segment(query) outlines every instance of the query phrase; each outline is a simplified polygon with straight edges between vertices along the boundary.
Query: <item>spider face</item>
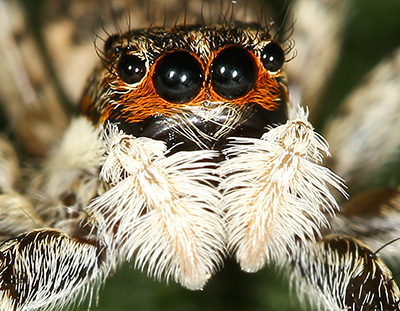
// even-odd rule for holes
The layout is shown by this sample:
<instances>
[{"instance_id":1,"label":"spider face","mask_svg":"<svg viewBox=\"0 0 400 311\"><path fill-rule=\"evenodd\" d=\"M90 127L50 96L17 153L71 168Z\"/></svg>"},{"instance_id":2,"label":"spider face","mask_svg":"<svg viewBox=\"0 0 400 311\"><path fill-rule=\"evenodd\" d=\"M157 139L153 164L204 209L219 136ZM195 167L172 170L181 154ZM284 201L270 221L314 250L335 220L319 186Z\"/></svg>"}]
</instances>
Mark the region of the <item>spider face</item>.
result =
<instances>
[{"instance_id":1,"label":"spider face","mask_svg":"<svg viewBox=\"0 0 400 311\"><path fill-rule=\"evenodd\" d=\"M176 27L172 30L156 29L133 31L121 36L108 39L102 65L93 75L95 81L91 81L83 98L81 109L94 123L106 124L108 122L115 124L126 133L139 137L148 137L166 142L168 150L174 152L181 150L209 149L222 151L226 146L226 142L229 137L251 137L260 138L267 127L287 120L287 103L288 95L283 73L284 53L281 46L272 40L271 35L258 24L238 24L234 26L221 26Z\"/></svg>"}]
</instances>

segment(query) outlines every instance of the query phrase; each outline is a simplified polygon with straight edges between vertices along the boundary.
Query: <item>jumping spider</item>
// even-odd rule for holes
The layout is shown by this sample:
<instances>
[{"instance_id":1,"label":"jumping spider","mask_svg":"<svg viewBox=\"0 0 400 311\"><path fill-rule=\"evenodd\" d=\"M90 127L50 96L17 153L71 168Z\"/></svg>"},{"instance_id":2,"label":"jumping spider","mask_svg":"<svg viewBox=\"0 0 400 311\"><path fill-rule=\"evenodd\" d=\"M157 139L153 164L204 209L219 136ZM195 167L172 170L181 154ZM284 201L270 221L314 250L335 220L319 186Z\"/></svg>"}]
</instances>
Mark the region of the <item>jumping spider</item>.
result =
<instances>
[{"instance_id":1,"label":"jumping spider","mask_svg":"<svg viewBox=\"0 0 400 311\"><path fill-rule=\"evenodd\" d=\"M87 81L75 115L59 100L63 92L48 74L35 67L37 47L30 46L32 37L22 35L26 29L17 3L3 0L1 4L2 54L5 61L2 77L12 76L12 83L2 83L1 94L9 133L15 146L4 136L0 145L0 225L2 241L0 248L0 310L60 309L87 296L97 297L99 285L124 261L131 261L135 267L158 279L172 280L191 290L201 290L227 259L232 258L246 272L255 272L272 263L288 272L300 296L308 298L321 310L399 310L400 293L390 271L379 257L394 261L399 256L395 244L384 244L399 237L400 192L396 188L367 191L344 203L344 199L385 164L398 156L400 141L399 67L400 57L398 52L374 71L367 82L345 104L345 114L327 124L325 133L331 145L332 159L322 165L324 156L329 155L328 145L308 121L308 104L315 109L328 73L333 67L342 16L350 9L347 2L297 1L292 7L299 20L293 25L298 57L286 32L263 16L247 2L216 6L207 2L188 1L182 20L160 22L155 13L153 26L144 27L140 1L134 3L127 30L98 36L96 47L101 60ZM60 59L73 49L74 61L85 59L87 43L72 35L71 24L60 24L50 18L45 39L52 39L49 49ZM64 7L76 13L73 26L82 24L81 13L91 9L90 5L71 2ZM61 86L73 93L78 93L74 78L61 81ZM124 1L114 1L115 19L123 18ZM60 28L72 41L56 44ZM61 75L67 75L69 67L55 63ZM350 186L347 191L343 179L328 169L326 164L345 178ZM49 10L57 13L60 7L49 2ZM313 12L312 20L303 17L304 11ZM310 34L307 24L319 21ZM18 161L16 150L24 154ZM161 5L155 0L151 8ZM103 46L97 43L105 37Z\"/></svg>"}]
</instances>

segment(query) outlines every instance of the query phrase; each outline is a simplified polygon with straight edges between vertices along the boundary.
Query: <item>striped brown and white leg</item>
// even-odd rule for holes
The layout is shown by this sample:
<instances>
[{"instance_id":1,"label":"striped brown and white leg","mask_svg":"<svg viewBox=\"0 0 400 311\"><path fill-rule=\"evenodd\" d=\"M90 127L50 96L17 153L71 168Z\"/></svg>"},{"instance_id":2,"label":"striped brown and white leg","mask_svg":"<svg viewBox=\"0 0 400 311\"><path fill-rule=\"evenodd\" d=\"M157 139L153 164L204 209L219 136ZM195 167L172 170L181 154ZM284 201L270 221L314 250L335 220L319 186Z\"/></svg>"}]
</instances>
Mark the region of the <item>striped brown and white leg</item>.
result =
<instances>
[{"instance_id":1,"label":"striped brown and white leg","mask_svg":"<svg viewBox=\"0 0 400 311\"><path fill-rule=\"evenodd\" d=\"M390 264L397 270L400 254L398 245L396 241L400 236L400 189L381 189L368 191L352 198L335 220L331 223L332 227L330 231L337 235L327 235L315 244L311 243L305 246L300 247L291 263L294 272L292 276L304 298L305 294L323 310L400 310L400 292L391 272L384 262Z\"/></svg>"},{"instance_id":2,"label":"striped brown and white leg","mask_svg":"<svg viewBox=\"0 0 400 311\"><path fill-rule=\"evenodd\" d=\"M293 271L291 277L297 288L301 298L307 298L319 310L340 311L344 310L359 311L365 310L384 311L395 311L400 309L400 292L391 272L379 257L368 247L358 240L346 236L330 235L315 244L311 243L298 249L291 263Z\"/></svg>"}]
</instances>

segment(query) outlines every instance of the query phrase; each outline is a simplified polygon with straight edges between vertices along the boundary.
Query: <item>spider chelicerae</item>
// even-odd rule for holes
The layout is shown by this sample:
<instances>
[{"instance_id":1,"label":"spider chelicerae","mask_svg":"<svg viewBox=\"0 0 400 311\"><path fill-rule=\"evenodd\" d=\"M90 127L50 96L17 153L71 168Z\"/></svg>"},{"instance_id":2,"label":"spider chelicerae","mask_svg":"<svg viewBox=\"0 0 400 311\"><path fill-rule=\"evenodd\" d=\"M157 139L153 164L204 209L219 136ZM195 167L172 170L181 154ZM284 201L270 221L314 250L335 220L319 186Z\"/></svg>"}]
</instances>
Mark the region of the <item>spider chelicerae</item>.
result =
<instances>
[{"instance_id":1,"label":"spider chelicerae","mask_svg":"<svg viewBox=\"0 0 400 311\"><path fill-rule=\"evenodd\" d=\"M14 39L4 36L6 58L23 100L17 109L6 106L15 140L31 159L22 158L28 182L17 173L13 152L5 140L2 149L2 233L2 307L13 311L13 303L26 310L69 299L80 286L92 296L91 287L113 272L120 259L128 259L157 276L164 275L191 289L200 289L227 256L237 260L245 271L255 271L272 262L289 268L296 281L301 280L300 292L316 290L309 296L326 307L354 310L397 310L398 292L389 273L373 270L379 262L374 252L347 238L326 238L316 244L312 240L317 231L327 234L324 217L328 218L335 232L363 239L374 251L397 235L395 219L399 193L394 189L371 192L352 200L335 221L330 219L336 204L324 188L326 182L341 190L341 180L314 165L311 169L287 171L293 161L300 161L299 154L312 162L319 161L318 150L326 149L306 121L306 113L293 103L301 97L308 106L313 104L331 64L322 62L320 76L301 67L301 51L318 51L317 41L302 46L301 34L293 34L300 55L283 66L289 73L289 87L292 104L287 106L286 83L282 74L283 51L290 55L290 42L275 34L270 21L257 17L262 26L238 22L251 19L248 6L241 17L238 7L232 12L219 8L223 26L218 26L176 27L170 32L161 28L111 36L99 50L103 62L91 78L79 108L86 117L72 122L63 139L57 133L67 123L63 107L57 105L59 93L40 71L26 79L31 68L12 67L24 61L15 50L24 56L25 40L19 39L21 31L15 4L5 1L1 5L10 12L3 20L6 26L14 26ZM366 90L355 98L371 109L381 103L392 127L391 134L386 128L385 143L379 143L380 126L372 126L374 119L359 112L355 115L361 124L350 117L333 121L326 131L334 153L330 165L348 180L351 192L365 176L372 176L382 163L396 155L398 104L396 100L396 56L391 63L376 72ZM329 44L341 33L329 23L328 15L335 21L347 10L343 2L327 14L317 11L313 18L323 17L332 37L322 36ZM50 21L48 37L54 49L69 47L53 43L60 29L71 35L67 24ZM358 257L367 260L366 271L373 274L359 274L351 269ZM389 304L376 297L377 289L390 291ZM201 8L197 2L192 8L188 3L184 22L189 25L192 11ZM293 10L300 15L302 4L312 13L312 3L298 1ZM376 97L373 87L378 82L385 82L385 92ZM395 259L395 246L388 246L379 252ZM11 87L2 91L3 101L10 95L17 96ZM332 63L335 49L327 50L324 40L321 44ZM132 14L130 23L143 27L138 16ZM80 37L73 39L76 55L80 50ZM181 76L178 86L171 77L176 71ZM60 63L57 68L67 76L68 67ZM61 140L61 145L48 152L48 145L58 145L53 140ZM203 18L207 16L207 3L203 2ZM299 18L297 29L308 24ZM33 108L24 106L24 102L39 105ZM33 49L28 60L35 62ZM147 138L165 141L166 146ZM356 99L348 106L358 108ZM358 134L354 139L345 129ZM297 207L284 214L289 205ZM72 81L63 81L67 90ZM167 234L175 234L173 239L166 239ZM285 126L287 112L291 121ZM378 281L370 280L376 272ZM155 221L154 214L163 216ZM283 167L284 177L278 174ZM16 258L23 253L27 258Z\"/></svg>"}]
</instances>

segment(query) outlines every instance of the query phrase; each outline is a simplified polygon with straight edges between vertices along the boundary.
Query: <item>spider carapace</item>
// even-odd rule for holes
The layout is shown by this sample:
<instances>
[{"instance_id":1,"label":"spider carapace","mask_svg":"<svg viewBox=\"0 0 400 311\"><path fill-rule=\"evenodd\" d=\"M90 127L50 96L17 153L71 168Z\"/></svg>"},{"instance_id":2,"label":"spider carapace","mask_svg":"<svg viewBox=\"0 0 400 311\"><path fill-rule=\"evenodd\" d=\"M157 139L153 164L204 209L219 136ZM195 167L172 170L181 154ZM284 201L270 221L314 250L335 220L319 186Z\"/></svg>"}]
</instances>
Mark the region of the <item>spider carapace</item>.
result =
<instances>
[{"instance_id":1,"label":"spider carapace","mask_svg":"<svg viewBox=\"0 0 400 311\"><path fill-rule=\"evenodd\" d=\"M147 28L109 37L101 54L101 62L90 78L81 100L80 115L73 119L58 147L50 154L34 184L41 197L32 199L35 223L1 245L0 286L0 310L15 311L60 308L97 288L122 261L133 261L137 267L158 278L171 279L190 289L201 289L228 257L233 256L245 271L254 272L272 263L289 268L301 291L310 293L323 310L398 310L399 291L388 269L366 246L354 239L343 236L325 235L338 206L330 188L345 194L342 179L322 165L323 156L328 154L327 144L307 120L308 111L290 102L284 74L285 48L266 27L253 23L236 22L221 25L177 26L170 28Z\"/></svg>"}]
</instances>

